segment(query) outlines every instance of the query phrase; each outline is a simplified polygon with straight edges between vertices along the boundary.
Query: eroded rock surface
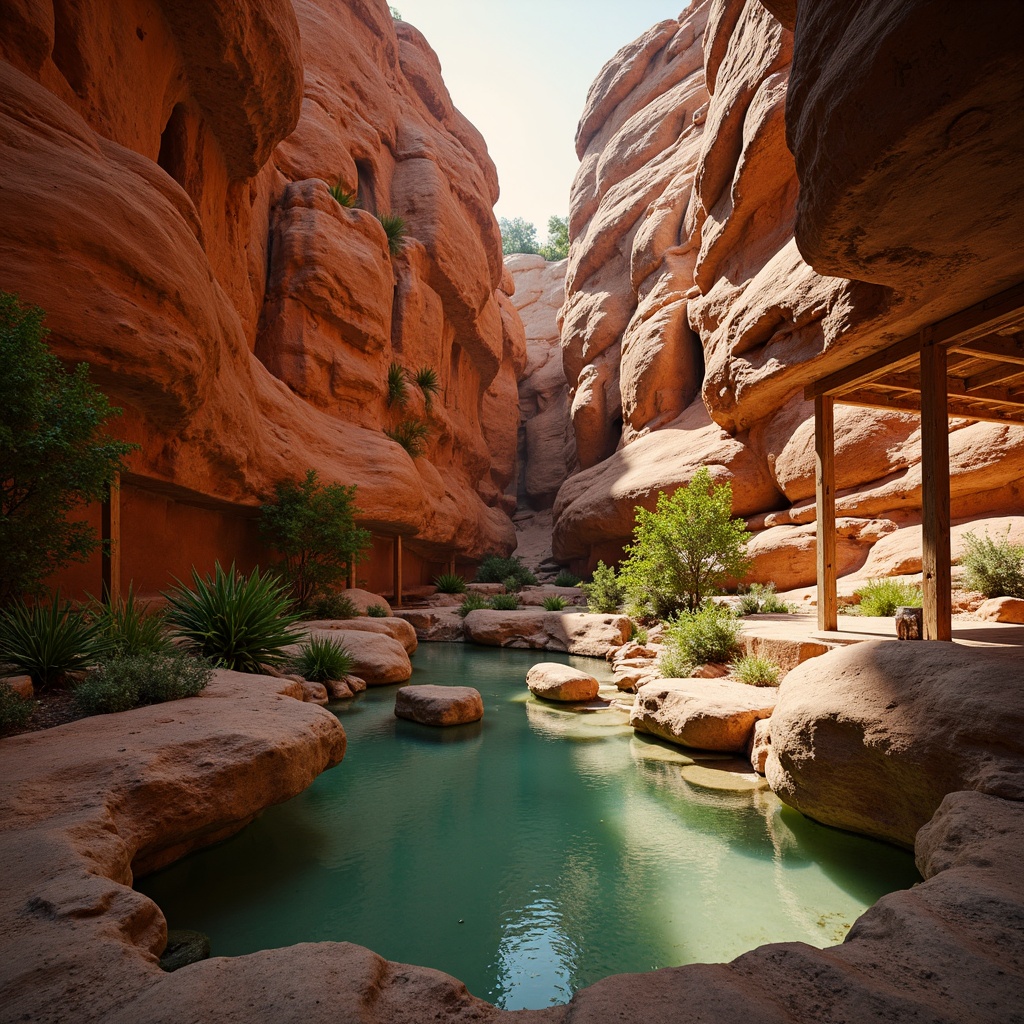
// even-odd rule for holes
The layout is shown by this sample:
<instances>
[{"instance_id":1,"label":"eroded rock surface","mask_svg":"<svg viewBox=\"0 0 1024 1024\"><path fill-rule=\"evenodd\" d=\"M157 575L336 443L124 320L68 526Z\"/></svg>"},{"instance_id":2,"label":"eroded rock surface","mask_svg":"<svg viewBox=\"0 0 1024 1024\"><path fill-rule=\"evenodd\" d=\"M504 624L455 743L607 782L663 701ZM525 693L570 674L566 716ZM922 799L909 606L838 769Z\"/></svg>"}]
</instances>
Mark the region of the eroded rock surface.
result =
<instances>
[{"instance_id":1,"label":"eroded rock surface","mask_svg":"<svg viewBox=\"0 0 1024 1024\"><path fill-rule=\"evenodd\" d=\"M482 609L469 612L463 626L465 638L473 642L489 646L554 650L594 657L604 657L610 650L621 646L630 636L632 625L627 616L577 612L546 612L538 610L503 611Z\"/></svg>"}]
</instances>

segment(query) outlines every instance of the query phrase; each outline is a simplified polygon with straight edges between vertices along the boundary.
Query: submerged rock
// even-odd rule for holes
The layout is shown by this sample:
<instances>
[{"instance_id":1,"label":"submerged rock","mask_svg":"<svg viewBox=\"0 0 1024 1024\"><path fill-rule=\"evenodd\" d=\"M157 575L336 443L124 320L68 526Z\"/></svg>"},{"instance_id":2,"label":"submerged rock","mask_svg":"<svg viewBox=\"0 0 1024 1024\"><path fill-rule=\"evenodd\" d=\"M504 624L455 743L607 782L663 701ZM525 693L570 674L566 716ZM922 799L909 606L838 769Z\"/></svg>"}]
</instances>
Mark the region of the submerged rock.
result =
<instances>
[{"instance_id":1,"label":"submerged rock","mask_svg":"<svg viewBox=\"0 0 1024 1024\"><path fill-rule=\"evenodd\" d=\"M478 721L483 717L484 707L481 695L475 688L429 685L414 685L400 688L397 693L394 712L396 717L426 725L443 727L460 725Z\"/></svg>"}]
</instances>

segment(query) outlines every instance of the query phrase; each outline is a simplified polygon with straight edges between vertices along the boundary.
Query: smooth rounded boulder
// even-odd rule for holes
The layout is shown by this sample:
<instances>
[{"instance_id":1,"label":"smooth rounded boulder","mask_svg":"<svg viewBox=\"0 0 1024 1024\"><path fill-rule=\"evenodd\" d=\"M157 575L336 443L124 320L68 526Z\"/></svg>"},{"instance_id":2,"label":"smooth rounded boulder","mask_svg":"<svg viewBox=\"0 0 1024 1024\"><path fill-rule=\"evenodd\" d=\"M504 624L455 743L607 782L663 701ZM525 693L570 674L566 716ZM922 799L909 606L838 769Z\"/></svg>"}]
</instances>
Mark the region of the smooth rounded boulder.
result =
<instances>
[{"instance_id":1,"label":"smooth rounded boulder","mask_svg":"<svg viewBox=\"0 0 1024 1024\"><path fill-rule=\"evenodd\" d=\"M527 686L534 695L546 700L560 702L578 702L592 700L598 696L599 682L595 677L573 667L557 663L539 663L530 669L526 678Z\"/></svg>"},{"instance_id":2,"label":"smooth rounded boulder","mask_svg":"<svg viewBox=\"0 0 1024 1024\"><path fill-rule=\"evenodd\" d=\"M387 634L343 629L310 629L310 635L335 640L342 644L354 660L350 671L371 686L387 685L408 680L412 674L411 662L403 644Z\"/></svg>"},{"instance_id":3,"label":"smooth rounded boulder","mask_svg":"<svg viewBox=\"0 0 1024 1024\"><path fill-rule=\"evenodd\" d=\"M423 684L403 687L397 691L394 713L396 717L426 725L444 727L460 725L474 722L483 718L484 708L481 694L474 688Z\"/></svg>"}]
</instances>

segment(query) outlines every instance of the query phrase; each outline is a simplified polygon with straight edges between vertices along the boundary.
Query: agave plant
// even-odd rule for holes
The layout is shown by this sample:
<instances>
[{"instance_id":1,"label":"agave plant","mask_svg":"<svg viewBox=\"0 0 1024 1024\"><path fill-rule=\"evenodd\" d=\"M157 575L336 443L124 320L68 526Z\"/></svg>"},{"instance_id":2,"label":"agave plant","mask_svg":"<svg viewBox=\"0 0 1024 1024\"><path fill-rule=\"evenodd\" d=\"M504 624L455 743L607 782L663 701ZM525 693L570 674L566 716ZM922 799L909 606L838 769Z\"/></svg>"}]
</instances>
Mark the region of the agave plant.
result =
<instances>
[{"instance_id":1,"label":"agave plant","mask_svg":"<svg viewBox=\"0 0 1024 1024\"><path fill-rule=\"evenodd\" d=\"M215 666L246 672L260 672L262 665L280 665L288 659L283 649L301 639L301 633L293 627L299 616L289 611L290 597L288 586L271 574L260 574L258 567L248 577L236 572L234 562L226 573L218 562L215 566L214 575L201 578L196 570L192 570L193 590L176 580L177 587L164 595L171 604L166 621L192 651L206 658Z\"/></svg>"},{"instance_id":2,"label":"agave plant","mask_svg":"<svg viewBox=\"0 0 1024 1024\"><path fill-rule=\"evenodd\" d=\"M431 406L433 397L440 392L440 380L437 372L433 367L425 366L416 371L413 378L416 384L424 395L425 404L428 410Z\"/></svg>"},{"instance_id":3,"label":"agave plant","mask_svg":"<svg viewBox=\"0 0 1024 1024\"><path fill-rule=\"evenodd\" d=\"M126 597L103 604L94 600L89 608L89 614L101 627L111 641L112 653L118 657L132 657L150 653L167 654L173 650L173 644L165 630L164 615L159 612L149 612L138 602L131 584Z\"/></svg>"},{"instance_id":4,"label":"agave plant","mask_svg":"<svg viewBox=\"0 0 1024 1024\"><path fill-rule=\"evenodd\" d=\"M429 426L420 420L414 419L406 419L399 423L396 427L384 430L385 434L392 440L399 444L414 458L422 455L426 447L426 439L429 435Z\"/></svg>"},{"instance_id":5,"label":"agave plant","mask_svg":"<svg viewBox=\"0 0 1024 1024\"><path fill-rule=\"evenodd\" d=\"M47 605L28 606L23 603L17 603L0 613L0 661L12 663L31 677L34 685L41 690L60 682L70 672L87 668L113 649L113 642L100 622L90 620L83 610L74 608L69 602L62 601L59 594Z\"/></svg>"},{"instance_id":6,"label":"agave plant","mask_svg":"<svg viewBox=\"0 0 1024 1024\"><path fill-rule=\"evenodd\" d=\"M559 596L547 596L542 602L544 610L549 611L561 611L566 607L566 603L564 599Z\"/></svg>"},{"instance_id":7,"label":"agave plant","mask_svg":"<svg viewBox=\"0 0 1024 1024\"><path fill-rule=\"evenodd\" d=\"M402 407L406 404L408 397L407 374L404 368L398 363L391 363L388 368L387 379L387 396L386 400L388 407L395 405Z\"/></svg>"},{"instance_id":8,"label":"agave plant","mask_svg":"<svg viewBox=\"0 0 1024 1024\"><path fill-rule=\"evenodd\" d=\"M377 217L384 229L387 236L388 249L392 256L398 255L405 246L407 227L405 219L398 214L378 213Z\"/></svg>"},{"instance_id":9,"label":"agave plant","mask_svg":"<svg viewBox=\"0 0 1024 1024\"><path fill-rule=\"evenodd\" d=\"M314 635L302 646L294 664L297 672L307 680L321 683L331 680L339 680L349 674L354 664L354 658L342 643L332 638Z\"/></svg>"},{"instance_id":10,"label":"agave plant","mask_svg":"<svg viewBox=\"0 0 1024 1024\"><path fill-rule=\"evenodd\" d=\"M472 611L476 610L487 609L491 607L487 599L477 593L468 593L458 609L458 614L464 618Z\"/></svg>"},{"instance_id":11,"label":"agave plant","mask_svg":"<svg viewBox=\"0 0 1024 1024\"><path fill-rule=\"evenodd\" d=\"M460 575L453 572L445 572L434 578L434 584L440 593L451 594L461 594L466 592L466 580Z\"/></svg>"},{"instance_id":12,"label":"agave plant","mask_svg":"<svg viewBox=\"0 0 1024 1024\"><path fill-rule=\"evenodd\" d=\"M339 180L336 184L329 186L329 191L332 197L343 207L348 208L352 208L356 206L358 201L356 192L347 190L343 182Z\"/></svg>"}]
</instances>

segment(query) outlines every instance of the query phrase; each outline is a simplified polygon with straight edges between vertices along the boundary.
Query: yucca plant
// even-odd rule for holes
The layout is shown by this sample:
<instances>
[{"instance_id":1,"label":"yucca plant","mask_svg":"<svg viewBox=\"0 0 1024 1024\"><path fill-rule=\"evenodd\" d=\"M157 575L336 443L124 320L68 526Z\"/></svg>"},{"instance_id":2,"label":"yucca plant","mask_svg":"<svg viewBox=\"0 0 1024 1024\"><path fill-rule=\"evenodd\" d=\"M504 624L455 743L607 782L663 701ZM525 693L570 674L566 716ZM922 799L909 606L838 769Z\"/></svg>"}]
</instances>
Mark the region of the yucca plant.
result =
<instances>
[{"instance_id":1,"label":"yucca plant","mask_svg":"<svg viewBox=\"0 0 1024 1024\"><path fill-rule=\"evenodd\" d=\"M257 567L248 578L236 571L234 562L226 573L217 561L213 576L200 577L196 569L192 570L193 590L176 580L177 587L164 595L171 604L166 620L192 651L206 658L217 667L256 673L265 665L280 665L288 659L282 650L301 639L301 633L293 627L299 616L289 611L290 595L287 586L274 576L260 573Z\"/></svg>"},{"instance_id":2,"label":"yucca plant","mask_svg":"<svg viewBox=\"0 0 1024 1024\"><path fill-rule=\"evenodd\" d=\"M440 593L451 594L461 594L466 592L466 580L460 575L453 572L445 572L434 578L434 584Z\"/></svg>"},{"instance_id":3,"label":"yucca plant","mask_svg":"<svg viewBox=\"0 0 1024 1024\"><path fill-rule=\"evenodd\" d=\"M429 425L419 420L411 418L402 421L393 428L387 428L383 431L389 438L403 447L411 457L416 458L423 454L426 449L426 439L429 435Z\"/></svg>"},{"instance_id":4,"label":"yucca plant","mask_svg":"<svg viewBox=\"0 0 1024 1024\"><path fill-rule=\"evenodd\" d=\"M59 592L49 604L29 606L19 602L0 613L0 661L11 663L31 677L34 685L41 690L61 682L67 674L94 664L113 649L113 643L100 624L90 620L83 610L74 608L69 602L62 601Z\"/></svg>"},{"instance_id":5,"label":"yucca plant","mask_svg":"<svg viewBox=\"0 0 1024 1024\"><path fill-rule=\"evenodd\" d=\"M386 232L389 252L392 256L398 255L405 246L407 227L405 219L400 215L384 213L378 213L377 217Z\"/></svg>"},{"instance_id":6,"label":"yucca plant","mask_svg":"<svg viewBox=\"0 0 1024 1024\"><path fill-rule=\"evenodd\" d=\"M487 609L491 607L486 598L479 594L475 593L468 593L459 608L458 613L463 619L472 611L476 610Z\"/></svg>"},{"instance_id":7,"label":"yucca plant","mask_svg":"<svg viewBox=\"0 0 1024 1024\"><path fill-rule=\"evenodd\" d=\"M545 611L561 611L566 607L566 603L564 599L559 596L550 596L543 599L543 607Z\"/></svg>"},{"instance_id":8,"label":"yucca plant","mask_svg":"<svg viewBox=\"0 0 1024 1024\"><path fill-rule=\"evenodd\" d=\"M423 366L415 372L413 379L423 394L426 407L431 409L433 397L440 392L440 380L437 372L433 367Z\"/></svg>"},{"instance_id":9,"label":"yucca plant","mask_svg":"<svg viewBox=\"0 0 1024 1024\"><path fill-rule=\"evenodd\" d=\"M388 407L395 405L403 408L408 400L407 372L399 363L391 363L388 368L387 377L387 389L386 402Z\"/></svg>"},{"instance_id":10,"label":"yucca plant","mask_svg":"<svg viewBox=\"0 0 1024 1024\"><path fill-rule=\"evenodd\" d=\"M294 667L299 674L309 681L322 683L331 680L339 680L350 673L354 664L354 658L341 642L336 639L314 635L301 647L298 657L294 660Z\"/></svg>"},{"instance_id":11,"label":"yucca plant","mask_svg":"<svg viewBox=\"0 0 1024 1024\"><path fill-rule=\"evenodd\" d=\"M89 614L101 627L112 642L112 654L116 657L130 657L150 653L164 654L173 651L173 644L165 630L164 615L159 612L148 612L138 601L131 584L125 597L112 602L102 603L94 600L89 607Z\"/></svg>"},{"instance_id":12,"label":"yucca plant","mask_svg":"<svg viewBox=\"0 0 1024 1024\"><path fill-rule=\"evenodd\" d=\"M336 184L329 186L329 191L332 197L343 207L348 208L352 208L356 206L358 201L356 192L347 190L343 182L339 180Z\"/></svg>"},{"instance_id":13,"label":"yucca plant","mask_svg":"<svg viewBox=\"0 0 1024 1024\"><path fill-rule=\"evenodd\" d=\"M493 596L490 600L490 607L495 610L515 610L519 608L519 598L517 593L510 593L508 594L498 594Z\"/></svg>"}]
</instances>

